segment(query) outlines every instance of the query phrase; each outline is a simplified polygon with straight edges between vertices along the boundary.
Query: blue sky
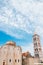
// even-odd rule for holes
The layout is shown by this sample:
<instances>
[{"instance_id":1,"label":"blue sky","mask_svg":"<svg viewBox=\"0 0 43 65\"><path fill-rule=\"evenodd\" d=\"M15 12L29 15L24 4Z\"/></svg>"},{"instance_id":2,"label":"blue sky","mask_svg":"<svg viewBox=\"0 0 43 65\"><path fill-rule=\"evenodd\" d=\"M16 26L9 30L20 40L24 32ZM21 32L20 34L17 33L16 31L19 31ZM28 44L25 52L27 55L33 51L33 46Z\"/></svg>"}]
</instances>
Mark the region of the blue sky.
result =
<instances>
[{"instance_id":1,"label":"blue sky","mask_svg":"<svg viewBox=\"0 0 43 65\"><path fill-rule=\"evenodd\" d=\"M35 32L40 35L40 38L42 47L43 49L43 0L0 0L0 46L4 45L6 42L11 40L15 42L16 42L16 44L21 46L24 52L25 51L31 51L29 52L33 54L33 46L32 37L34 33Z\"/></svg>"}]
</instances>

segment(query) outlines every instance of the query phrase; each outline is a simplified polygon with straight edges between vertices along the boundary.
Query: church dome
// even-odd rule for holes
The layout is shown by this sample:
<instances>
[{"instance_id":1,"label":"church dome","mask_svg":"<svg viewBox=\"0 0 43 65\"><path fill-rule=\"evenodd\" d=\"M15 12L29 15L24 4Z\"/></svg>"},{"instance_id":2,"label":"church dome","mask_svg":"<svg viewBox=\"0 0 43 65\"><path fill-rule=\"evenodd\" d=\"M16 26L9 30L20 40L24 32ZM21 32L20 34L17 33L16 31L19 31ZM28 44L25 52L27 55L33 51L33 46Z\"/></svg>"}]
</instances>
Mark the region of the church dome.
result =
<instances>
[{"instance_id":1,"label":"church dome","mask_svg":"<svg viewBox=\"0 0 43 65\"><path fill-rule=\"evenodd\" d=\"M5 44L7 45L16 46L16 43L11 41L9 41Z\"/></svg>"}]
</instances>

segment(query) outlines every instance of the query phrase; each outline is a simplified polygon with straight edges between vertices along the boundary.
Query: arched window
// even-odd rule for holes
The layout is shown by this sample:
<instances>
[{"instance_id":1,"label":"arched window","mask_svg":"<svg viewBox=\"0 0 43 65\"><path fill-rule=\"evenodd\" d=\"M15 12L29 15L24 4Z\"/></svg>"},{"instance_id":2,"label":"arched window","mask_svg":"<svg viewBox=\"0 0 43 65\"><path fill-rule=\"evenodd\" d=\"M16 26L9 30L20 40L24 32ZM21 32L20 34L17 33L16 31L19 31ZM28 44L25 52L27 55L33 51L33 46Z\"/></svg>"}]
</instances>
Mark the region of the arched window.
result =
<instances>
[{"instance_id":1,"label":"arched window","mask_svg":"<svg viewBox=\"0 0 43 65\"><path fill-rule=\"evenodd\" d=\"M39 54L35 54L36 57L39 57Z\"/></svg>"},{"instance_id":2,"label":"arched window","mask_svg":"<svg viewBox=\"0 0 43 65\"><path fill-rule=\"evenodd\" d=\"M18 61L19 63L19 58Z\"/></svg>"},{"instance_id":3,"label":"arched window","mask_svg":"<svg viewBox=\"0 0 43 65\"><path fill-rule=\"evenodd\" d=\"M16 62L17 62L16 58L15 61Z\"/></svg>"},{"instance_id":4,"label":"arched window","mask_svg":"<svg viewBox=\"0 0 43 65\"><path fill-rule=\"evenodd\" d=\"M37 47L35 50L36 51L38 51Z\"/></svg>"},{"instance_id":5,"label":"arched window","mask_svg":"<svg viewBox=\"0 0 43 65\"><path fill-rule=\"evenodd\" d=\"M8 61L11 62L11 59Z\"/></svg>"},{"instance_id":6,"label":"arched window","mask_svg":"<svg viewBox=\"0 0 43 65\"><path fill-rule=\"evenodd\" d=\"M32 40L36 41L36 37Z\"/></svg>"}]
</instances>

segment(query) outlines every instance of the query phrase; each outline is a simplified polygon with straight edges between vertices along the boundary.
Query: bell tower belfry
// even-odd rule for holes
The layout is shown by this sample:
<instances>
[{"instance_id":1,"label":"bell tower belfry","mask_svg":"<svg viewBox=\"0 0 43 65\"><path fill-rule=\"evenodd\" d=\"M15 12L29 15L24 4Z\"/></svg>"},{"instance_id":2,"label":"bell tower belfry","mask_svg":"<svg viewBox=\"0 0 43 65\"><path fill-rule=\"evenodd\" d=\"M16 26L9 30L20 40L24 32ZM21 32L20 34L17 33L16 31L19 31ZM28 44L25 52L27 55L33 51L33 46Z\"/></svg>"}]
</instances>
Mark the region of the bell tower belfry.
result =
<instances>
[{"instance_id":1,"label":"bell tower belfry","mask_svg":"<svg viewBox=\"0 0 43 65\"><path fill-rule=\"evenodd\" d=\"M34 57L39 58L42 62L42 51L40 42L40 38L38 34L34 33L33 38L34 50Z\"/></svg>"}]
</instances>

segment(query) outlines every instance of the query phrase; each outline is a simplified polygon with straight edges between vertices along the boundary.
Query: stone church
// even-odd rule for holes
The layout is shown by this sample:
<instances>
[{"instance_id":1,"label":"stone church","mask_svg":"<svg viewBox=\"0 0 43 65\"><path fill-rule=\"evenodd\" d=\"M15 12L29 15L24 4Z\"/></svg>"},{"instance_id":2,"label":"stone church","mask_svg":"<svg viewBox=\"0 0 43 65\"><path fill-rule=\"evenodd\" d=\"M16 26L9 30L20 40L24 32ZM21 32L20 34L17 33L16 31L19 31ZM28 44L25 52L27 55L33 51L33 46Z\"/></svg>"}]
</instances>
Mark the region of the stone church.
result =
<instances>
[{"instance_id":1,"label":"stone church","mask_svg":"<svg viewBox=\"0 0 43 65\"><path fill-rule=\"evenodd\" d=\"M16 46L16 43L9 41L11 42L8 42L3 46L0 48L0 65L22 65L22 50L20 46Z\"/></svg>"}]
</instances>

